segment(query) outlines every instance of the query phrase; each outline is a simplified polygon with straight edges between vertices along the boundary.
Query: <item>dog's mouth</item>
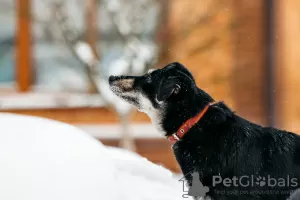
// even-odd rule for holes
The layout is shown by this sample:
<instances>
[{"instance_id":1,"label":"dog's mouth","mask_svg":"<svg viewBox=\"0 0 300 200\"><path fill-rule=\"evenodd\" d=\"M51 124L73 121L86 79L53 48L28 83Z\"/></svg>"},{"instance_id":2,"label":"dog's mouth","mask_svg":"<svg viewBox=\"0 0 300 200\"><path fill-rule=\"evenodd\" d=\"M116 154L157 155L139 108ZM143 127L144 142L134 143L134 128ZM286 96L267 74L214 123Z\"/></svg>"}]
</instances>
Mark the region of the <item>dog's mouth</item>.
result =
<instances>
[{"instance_id":1,"label":"dog's mouth","mask_svg":"<svg viewBox=\"0 0 300 200\"><path fill-rule=\"evenodd\" d=\"M109 83L111 91L115 94L129 103L137 107L139 107L138 96L134 89L134 79L130 77L116 76L110 76L109 79Z\"/></svg>"}]
</instances>

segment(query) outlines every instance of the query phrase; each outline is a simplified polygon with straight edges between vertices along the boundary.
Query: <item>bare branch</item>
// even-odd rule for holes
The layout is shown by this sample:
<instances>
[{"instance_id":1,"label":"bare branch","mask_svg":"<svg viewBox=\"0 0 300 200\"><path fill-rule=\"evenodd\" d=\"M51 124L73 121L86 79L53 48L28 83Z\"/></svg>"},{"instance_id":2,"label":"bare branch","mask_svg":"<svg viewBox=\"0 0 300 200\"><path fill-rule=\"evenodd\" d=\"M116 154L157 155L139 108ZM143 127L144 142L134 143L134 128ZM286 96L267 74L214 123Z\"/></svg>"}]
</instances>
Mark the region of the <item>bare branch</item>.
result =
<instances>
[{"instance_id":1,"label":"bare branch","mask_svg":"<svg viewBox=\"0 0 300 200\"><path fill-rule=\"evenodd\" d=\"M56 4L54 7L55 16L61 30L62 35L66 45L76 59L80 62L83 67L84 65L84 69L89 80L93 87L96 89L97 93L101 93L94 76L93 74L95 74L95 70L96 66L97 60L93 61L94 65L92 66L81 59L81 58L77 53L75 49L75 46L78 41L76 36L79 34L75 31L74 27L70 28L69 26L70 26L67 22L67 18L64 14L62 10L62 4Z\"/></svg>"},{"instance_id":2,"label":"bare branch","mask_svg":"<svg viewBox=\"0 0 300 200\"><path fill-rule=\"evenodd\" d=\"M92 54L86 60L83 55L85 50L89 51L92 47L88 44L83 42L80 38L80 33L70 20L65 11L65 1L61 1L52 4L51 8L52 10L52 19L43 23L52 24L54 22L58 24L58 27L61 33L62 39L72 54L79 62L83 68L90 83L97 93L100 93L105 90L97 82L99 78L102 80L106 79L105 75L98 71L100 62L95 51L87 52ZM157 56L155 53L152 55L153 52L149 52L150 57L141 56L140 48L143 48L145 44L141 40L142 33L133 32L134 28L131 27L129 33L122 33L122 22L118 21L118 18L121 11L113 11L109 10L108 4L104 4L110 19L112 20L113 30L116 31L118 38L122 41L124 48L128 48L129 56L125 58L129 65L127 73L133 73L133 67L136 59L143 59L143 68L146 72L157 60ZM125 113L118 113L119 115L123 130L123 139L121 143L123 147L134 150L134 145L133 140L128 129L129 119L131 112ZM150 6L141 4L137 7L132 5L125 12L130 15L127 20L141 20L137 25L144 22L145 15L140 19L136 17L133 19L130 16L139 14L142 15L146 13L145 11ZM104 94L102 96L104 101L108 107L114 109L115 111L119 108L112 102L108 101L109 97ZM86 48L82 50L83 54L79 51L79 45L84 43ZM130 21L126 21L125 24L135 24ZM133 13L130 12L133 7ZM152 2L150 0L146 3Z\"/></svg>"}]
</instances>

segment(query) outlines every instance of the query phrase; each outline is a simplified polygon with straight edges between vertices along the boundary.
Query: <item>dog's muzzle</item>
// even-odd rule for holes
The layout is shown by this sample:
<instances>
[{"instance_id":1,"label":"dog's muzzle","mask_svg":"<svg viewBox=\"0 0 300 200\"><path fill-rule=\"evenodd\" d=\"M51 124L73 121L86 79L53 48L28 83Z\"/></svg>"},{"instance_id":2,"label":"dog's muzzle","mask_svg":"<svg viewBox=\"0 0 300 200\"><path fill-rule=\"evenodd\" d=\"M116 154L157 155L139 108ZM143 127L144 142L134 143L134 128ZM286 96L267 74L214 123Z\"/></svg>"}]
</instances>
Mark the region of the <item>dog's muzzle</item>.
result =
<instances>
[{"instance_id":1,"label":"dog's muzzle","mask_svg":"<svg viewBox=\"0 0 300 200\"><path fill-rule=\"evenodd\" d=\"M137 107L139 107L139 100L138 95L134 88L134 77L126 76L110 76L109 78L109 82L110 88L113 92L114 93L121 98L131 104Z\"/></svg>"},{"instance_id":2,"label":"dog's muzzle","mask_svg":"<svg viewBox=\"0 0 300 200\"><path fill-rule=\"evenodd\" d=\"M129 92L133 89L134 79L132 78L120 76L110 76L109 79L109 84L111 89L115 92L121 93L124 92Z\"/></svg>"}]
</instances>

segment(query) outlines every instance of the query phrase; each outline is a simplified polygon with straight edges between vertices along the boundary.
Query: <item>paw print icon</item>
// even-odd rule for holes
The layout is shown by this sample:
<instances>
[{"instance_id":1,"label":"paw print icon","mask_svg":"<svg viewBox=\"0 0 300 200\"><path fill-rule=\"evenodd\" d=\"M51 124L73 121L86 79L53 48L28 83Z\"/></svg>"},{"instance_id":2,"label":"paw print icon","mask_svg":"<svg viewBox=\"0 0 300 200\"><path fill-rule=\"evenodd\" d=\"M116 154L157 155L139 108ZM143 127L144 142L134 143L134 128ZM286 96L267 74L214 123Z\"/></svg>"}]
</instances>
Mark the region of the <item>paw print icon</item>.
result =
<instances>
[{"instance_id":1,"label":"paw print icon","mask_svg":"<svg viewBox=\"0 0 300 200\"><path fill-rule=\"evenodd\" d=\"M266 181L265 177L262 177L260 176L256 178L255 184L261 186L262 187L266 185Z\"/></svg>"}]
</instances>

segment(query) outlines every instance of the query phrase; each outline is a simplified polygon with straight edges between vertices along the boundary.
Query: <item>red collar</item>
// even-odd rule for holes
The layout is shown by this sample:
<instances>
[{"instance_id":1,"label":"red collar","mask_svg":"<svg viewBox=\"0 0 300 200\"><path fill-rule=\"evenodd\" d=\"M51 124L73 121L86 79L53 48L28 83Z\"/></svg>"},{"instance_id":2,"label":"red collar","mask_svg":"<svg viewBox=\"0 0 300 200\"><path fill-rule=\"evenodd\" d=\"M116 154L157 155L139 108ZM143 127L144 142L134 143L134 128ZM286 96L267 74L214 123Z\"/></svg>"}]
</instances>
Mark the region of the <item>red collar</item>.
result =
<instances>
[{"instance_id":1,"label":"red collar","mask_svg":"<svg viewBox=\"0 0 300 200\"><path fill-rule=\"evenodd\" d=\"M168 137L168 139L171 143L175 143L181 139L196 123L200 120L207 111L209 107L217 103L218 102L212 102L210 103L204 107L204 109L197 115L196 116L189 119L183 124L180 127L177 132Z\"/></svg>"}]
</instances>

